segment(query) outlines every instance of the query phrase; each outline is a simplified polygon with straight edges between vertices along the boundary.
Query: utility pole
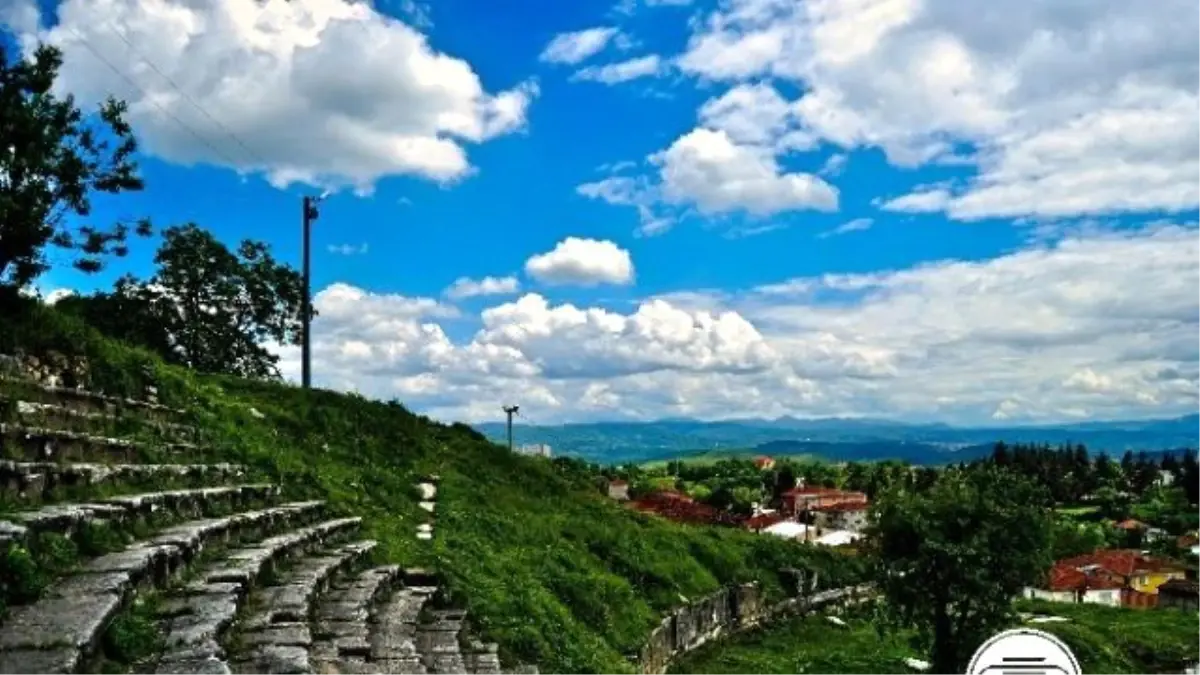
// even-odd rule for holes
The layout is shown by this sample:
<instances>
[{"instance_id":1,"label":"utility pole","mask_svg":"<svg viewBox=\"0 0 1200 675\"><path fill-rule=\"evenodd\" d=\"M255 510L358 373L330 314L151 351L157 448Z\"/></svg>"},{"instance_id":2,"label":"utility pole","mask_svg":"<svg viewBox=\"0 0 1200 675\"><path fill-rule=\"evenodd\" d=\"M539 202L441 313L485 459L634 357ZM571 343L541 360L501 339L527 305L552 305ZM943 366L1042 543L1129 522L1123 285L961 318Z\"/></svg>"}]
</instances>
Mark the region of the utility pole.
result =
<instances>
[{"instance_id":1,"label":"utility pole","mask_svg":"<svg viewBox=\"0 0 1200 675\"><path fill-rule=\"evenodd\" d=\"M507 414L507 428L508 444L510 452L514 451L513 442L513 415L518 413L519 407L520 406L515 405L511 406L505 406L501 409Z\"/></svg>"},{"instance_id":2,"label":"utility pole","mask_svg":"<svg viewBox=\"0 0 1200 675\"><path fill-rule=\"evenodd\" d=\"M301 335L302 347L302 388L308 390L311 386L311 297L310 283L311 279L310 264L310 238L312 222L319 216L316 205L321 199L308 196L303 196L302 284L302 331Z\"/></svg>"}]
</instances>

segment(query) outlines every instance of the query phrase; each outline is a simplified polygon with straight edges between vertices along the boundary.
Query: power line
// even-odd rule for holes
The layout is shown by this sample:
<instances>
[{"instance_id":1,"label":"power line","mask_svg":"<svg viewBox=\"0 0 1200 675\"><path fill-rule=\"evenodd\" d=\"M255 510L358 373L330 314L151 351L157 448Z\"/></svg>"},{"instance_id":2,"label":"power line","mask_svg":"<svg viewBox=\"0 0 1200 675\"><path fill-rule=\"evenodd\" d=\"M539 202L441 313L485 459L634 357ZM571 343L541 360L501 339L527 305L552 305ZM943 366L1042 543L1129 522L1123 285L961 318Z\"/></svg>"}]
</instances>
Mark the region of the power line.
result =
<instances>
[{"instance_id":1,"label":"power line","mask_svg":"<svg viewBox=\"0 0 1200 675\"><path fill-rule=\"evenodd\" d=\"M132 79L101 54L79 31L72 26L65 26L94 56L141 94L143 99L153 105L162 113L173 120L192 135L195 139L202 143L232 166L237 166L238 162L232 159L192 127L184 122L177 116L148 95L146 91Z\"/></svg>"},{"instance_id":2,"label":"power line","mask_svg":"<svg viewBox=\"0 0 1200 675\"><path fill-rule=\"evenodd\" d=\"M168 75L155 65L145 54L141 53L127 37L117 24L109 19L106 24L128 47L142 61L161 77L190 104L218 127L230 138L234 141L255 161L264 166L268 164L260 155L253 150L232 131L197 102Z\"/></svg>"}]
</instances>

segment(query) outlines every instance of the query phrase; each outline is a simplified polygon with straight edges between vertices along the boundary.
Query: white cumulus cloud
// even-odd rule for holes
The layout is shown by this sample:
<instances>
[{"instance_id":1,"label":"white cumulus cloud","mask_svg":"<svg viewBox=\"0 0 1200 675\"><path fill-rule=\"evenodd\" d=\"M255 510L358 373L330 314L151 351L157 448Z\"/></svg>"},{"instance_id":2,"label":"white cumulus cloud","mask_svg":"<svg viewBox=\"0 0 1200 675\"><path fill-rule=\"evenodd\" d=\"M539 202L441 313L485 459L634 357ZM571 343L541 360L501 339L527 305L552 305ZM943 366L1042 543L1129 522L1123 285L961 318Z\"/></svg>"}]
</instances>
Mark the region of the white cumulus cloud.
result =
<instances>
[{"instance_id":1,"label":"white cumulus cloud","mask_svg":"<svg viewBox=\"0 0 1200 675\"><path fill-rule=\"evenodd\" d=\"M944 260L892 271L800 277L735 292L684 291L640 300L633 308L572 305L530 293L467 318L435 300L374 293L340 283L318 293L314 337L315 374L318 383L400 400L443 419L496 419L500 402L518 400L538 422L675 417L878 416L970 423L1001 419L1011 423L1178 415L1196 411L1200 389L1200 298L1200 265L1195 227L1164 224L1131 229L1081 233L986 260ZM477 321L475 334L451 340L442 323ZM298 364L294 347L283 350L285 372L294 377Z\"/></svg>"},{"instance_id":2,"label":"white cumulus cloud","mask_svg":"<svg viewBox=\"0 0 1200 675\"><path fill-rule=\"evenodd\" d=\"M838 203L838 191L820 178L810 174L783 172L775 161L773 154L754 146L736 144L726 131L699 128L681 137L653 159L660 167L663 197L668 202L696 205L703 213L719 213L743 210L753 215L766 216L789 210L808 208L824 211L836 210Z\"/></svg>"},{"instance_id":3,"label":"white cumulus cloud","mask_svg":"<svg viewBox=\"0 0 1200 675\"><path fill-rule=\"evenodd\" d=\"M279 187L295 182L367 192L385 175L414 175L440 181L459 179L472 171L465 146L519 130L538 87L531 81L507 84L513 88L490 94L469 62L435 50L421 32L374 9L369 3L344 0L215 0L200 3L183 0L65 0L57 8L58 24L25 37L54 43L63 49L65 62L56 85L89 105L111 94L129 102L131 119L146 150L173 163L208 163L247 172L262 172Z\"/></svg>"},{"instance_id":4,"label":"white cumulus cloud","mask_svg":"<svg viewBox=\"0 0 1200 675\"><path fill-rule=\"evenodd\" d=\"M682 217L694 212L707 217L737 214L760 220L785 212L804 210L835 211L839 204L838 190L818 174L786 170L780 159L795 152L812 149L817 138L801 126L796 101L787 101L770 83L741 84L705 102L697 112L698 126L675 139L667 148L647 156L649 164L657 170L657 175L617 176L579 185L577 193L612 204L637 207L640 223L639 234L652 235L664 233ZM734 227L728 234L737 237L780 229L780 224L759 222Z\"/></svg>"},{"instance_id":5,"label":"white cumulus cloud","mask_svg":"<svg viewBox=\"0 0 1200 675\"><path fill-rule=\"evenodd\" d=\"M551 251L535 255L528 259L525 265L526 274L543 283L554 285L594 286L600 284L631 284L634 279L634 267L629 252L610 241L573 237L568 237L557 244Z\"/></svg>"},{"instance_id":6,"label":"white cumulus cloud","mask_svg":"<svg viewBox=\"0 0 1200 675\"><path fill-rule=\"evenodd\" d=\"M452 299L459 299L482 296L509 294L516 293L520 287L518 279L512 276L500 277L486 276L480 279L475 279L467 277L461 277L457 279L444 291L444 295Z\"/></svg>"},{"instance_id":7,"label":"white cumulus cloud","mask_svg":"<svg viewBox=\"0 0 1200 675\"><path fill-rule=\"evenodd\" d=\"M704 80L730 82L736 88L766 77L789 82L805 91L789 110L805 133L848 149L880 147L894 164L907 166L937 163L973 164L978 174L937 193L921 192L891 204L914 211L943 211L954 219L1031 216L1057 217L1109 213L1194 209L1200 199L1200 119L1197 93L1200 8L1189 0L1151 2L1024 0L989 6L955 0L725 0L695 28L676 65ZM755 126L764 134L777 127L779 104L762 108Z\"/></svg>"}]
</instances>

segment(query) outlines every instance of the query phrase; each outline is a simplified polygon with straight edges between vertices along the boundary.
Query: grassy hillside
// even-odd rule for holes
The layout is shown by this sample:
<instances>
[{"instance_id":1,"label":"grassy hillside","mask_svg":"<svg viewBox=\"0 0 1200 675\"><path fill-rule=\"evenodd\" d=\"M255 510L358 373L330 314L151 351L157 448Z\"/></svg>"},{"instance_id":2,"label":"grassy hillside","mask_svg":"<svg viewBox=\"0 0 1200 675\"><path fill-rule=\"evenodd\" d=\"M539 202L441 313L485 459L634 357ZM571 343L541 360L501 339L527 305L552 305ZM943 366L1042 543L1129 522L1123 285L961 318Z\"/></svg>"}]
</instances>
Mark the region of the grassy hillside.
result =
<instances>
[{"instance_id":1,"label":"grassy hillside","mask_svg":"<svg viewBox=\"0 0 1200 675\"><path fill-rule=\"evenodd\" d=\"M61 354L73 361L86 360L89 388L140 398L146 384L156 385L162 402L191 410L209 448L192 460L241 462L284 485L289 497L327 499L339 510L364 517L367 534L381 541L382 558L403 564L429 566L441 573L454 598L469 609L484 637L499 642L504 660L539 663L543 672L617 672L630 670L624 655L634 652L664 610L728 582L758 580L773 594L782 594L780 568L817 566L830 583L856 580L855 561L798 544L739 532L684 527L624 510L604 497L594 476L574 464L513 455L463 425L446 426L412 413L398 403L371 402L360 397L222 377L204 376L166 365L148 353L106 340L84 325L42 306L26 305L0 326L0 353ZM419 516L413 484L416 477L427 472L441 475L437 538L431 547L412 536Z\"/></svg>"},{"instance_id":2,"label":"grassy hillside","mask_svg":"<svg viewBox=\"0 0 1200 675\"><path fill-rule=\"evenodd\" d=\"M906 633L879 634L866 613L847 617L848 627L833 625L823 615L803 618L734 637L730 640L702 648L673 664L672 673L917 673L905 664L906 657L921 657L921 651L910 642L912 636ZM1197 645L1197 621L1195 613L1173 610L1142 610L1021 601L1017 608L1027 614L1060 616L1068 621L1026 624L1055 634L1069 645L1086 673L1173 673L1200 659L1200 649Z\"/></svg>"}]
</instances>

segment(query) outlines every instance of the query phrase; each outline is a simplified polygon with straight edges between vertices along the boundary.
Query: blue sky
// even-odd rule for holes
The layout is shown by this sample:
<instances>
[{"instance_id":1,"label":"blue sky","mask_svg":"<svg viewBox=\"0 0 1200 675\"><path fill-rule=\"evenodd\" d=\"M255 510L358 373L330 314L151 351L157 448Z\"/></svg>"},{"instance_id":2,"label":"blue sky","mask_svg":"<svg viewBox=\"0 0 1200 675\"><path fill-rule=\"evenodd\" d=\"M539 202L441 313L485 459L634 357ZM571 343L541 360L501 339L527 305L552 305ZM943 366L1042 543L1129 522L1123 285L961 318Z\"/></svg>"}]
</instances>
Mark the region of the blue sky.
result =
<instances>
[{"instance_id":1,"label":"blue sky","mask_svg":"<svg viewBox=\"0 0 1200 675\"><path fill-rule=\"evenodd\" d=\"M28 0L0 13L12 36L56 42L67 54L61 86L87 103L111 94L129 100L142 147L146 192L97 202L96 219L149 215L159 226L194 220L226 241L262 238L283 259L299 261L300 195L330 191L313 234L319 384L399 399L445 419L491 419L503 399L520 400L536 421L688 416L863 415L969 422L1158 416L1197 409L1197 37L1178 18L1198 11L1182 0L1142 5L1019 0L1020 12L965 12L951 0L526 2L513 12L475 1L345 3L341 0L215 0L198 8L178 0L75 0L33 7ZM150 274L154 242L145 242L103 274L85 277L58 266L37 283L41 290L105 288L119 273ZM487 277L492 293L465 296L448 289ZM294 375L295 350L283 347L285 371Z\"/></svg>"}]
</instances>

